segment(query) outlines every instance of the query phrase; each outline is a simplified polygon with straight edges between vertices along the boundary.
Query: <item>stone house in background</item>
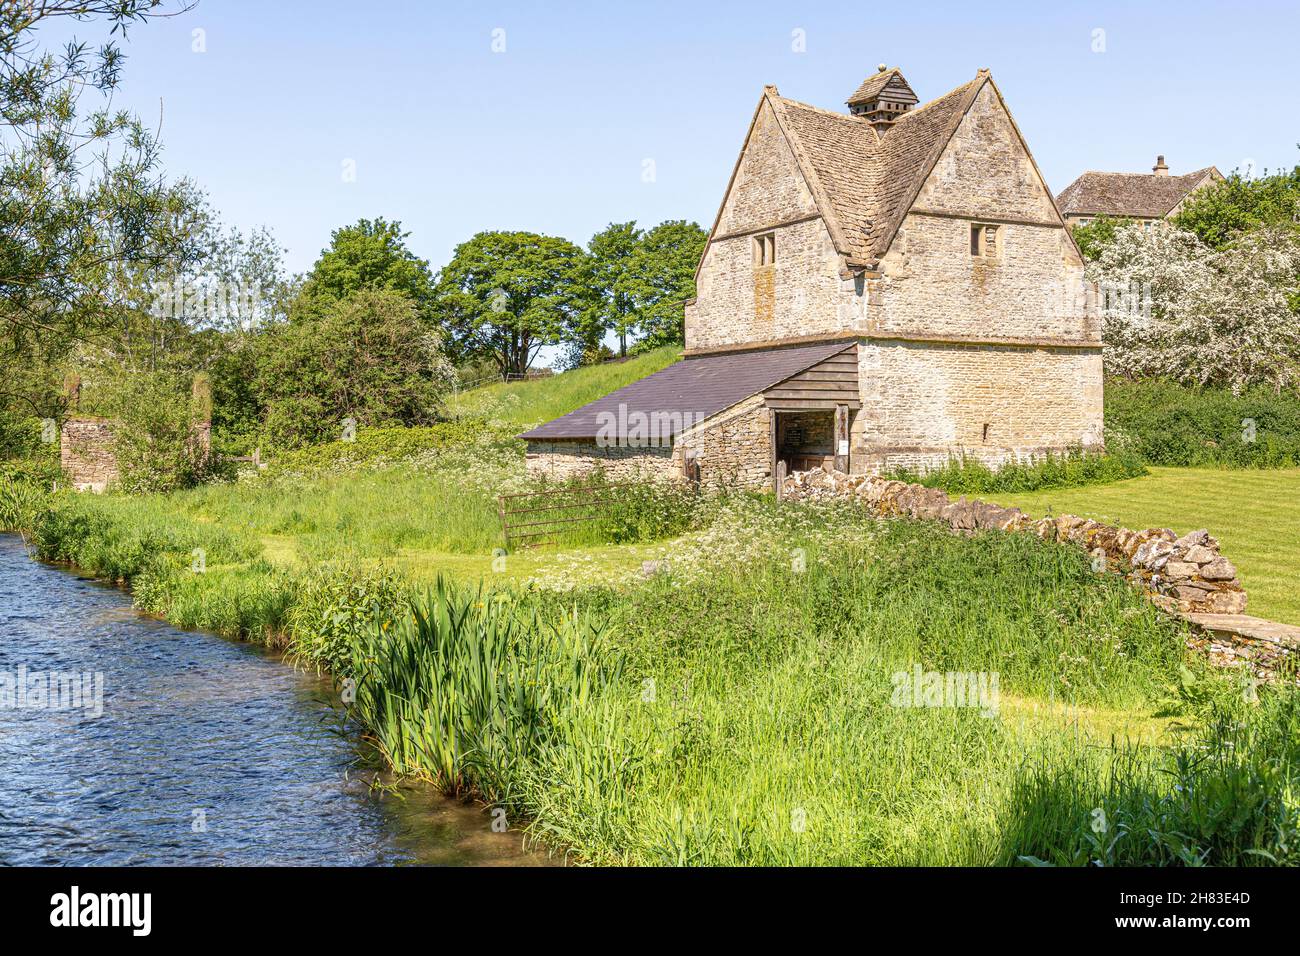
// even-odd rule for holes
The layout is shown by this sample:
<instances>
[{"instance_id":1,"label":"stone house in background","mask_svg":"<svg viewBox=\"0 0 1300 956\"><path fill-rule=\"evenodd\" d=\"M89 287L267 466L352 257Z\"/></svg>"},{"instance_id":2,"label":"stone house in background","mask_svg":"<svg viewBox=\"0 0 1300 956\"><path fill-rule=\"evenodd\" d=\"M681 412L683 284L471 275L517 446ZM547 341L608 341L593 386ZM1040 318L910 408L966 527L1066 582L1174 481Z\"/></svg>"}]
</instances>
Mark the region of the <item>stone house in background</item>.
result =
<instances>
[{"instance_id":1,"label":"stone house in background","mask_svg":"<svg viewBox=\"0 0 1300 956\"><path fill-rule=\"evenodd\" d=\"M1069 226L1086 225L1099 216L1132 219L1141 222L1148 228L1155 222L1175 215L1192 193L1224 178L1214 165L1179 176L1171 176L1164 156L1160 154L1150 174L1086 171L1057 196L1056 203Z\"/></svg>"},{"instance_id":2,"label":"stone house in background","mask_svg":"<svg viewBox=\"0 0 1300 956\"><path fill-rule=\"evenodd\" d=\"M614 476L683 475L710 483L770 486L778 471L823 466L856 473L939 465L955 454L993 463L1076 447L1097 448L1102 442L1101 324L1082 307L1082 258L989 71L923 106L899 70L881 67L848 98L848 112L833 112L783 97L769 85L759 100L696 274L698 296L685 304L685 356L670 367L524 434L530 472L566 478L599 465Z\"/></svg>"}]
</instances>

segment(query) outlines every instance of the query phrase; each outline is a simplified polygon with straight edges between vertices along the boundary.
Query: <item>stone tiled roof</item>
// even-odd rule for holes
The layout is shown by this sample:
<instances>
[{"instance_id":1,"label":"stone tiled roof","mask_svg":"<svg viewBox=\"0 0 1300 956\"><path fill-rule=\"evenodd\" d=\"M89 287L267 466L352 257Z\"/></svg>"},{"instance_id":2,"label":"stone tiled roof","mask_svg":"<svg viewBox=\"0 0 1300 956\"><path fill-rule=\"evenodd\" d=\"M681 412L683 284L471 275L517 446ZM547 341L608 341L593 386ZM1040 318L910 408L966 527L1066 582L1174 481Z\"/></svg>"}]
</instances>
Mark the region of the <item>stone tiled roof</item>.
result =
<instances>
[{"instance_id":1,"label":"stone tiled roof","mask_svg":"<svg viewBox=\"0 0 1300 956\"><path fill-rule=\"evenodd\" d=\"M665 430L654 437L664 439L749 397L767 389L852 346L844 341L812 345L728 353L688 358L611 393L591 403L518 436L532 441L594 439L605 421L618 423L619 437L624 437L625 426L632 413L664 416Z\"/></svg>"},{"instance_id":2,"label":"stone tiled roof","mask_svg":"<svg viewBox=\"0 0 1300 956\"><path fill-rule=\"evenodd\" d=\"M888 249L909 206L989 74L981 72L975 79L940 98L902 114L884 133L878 133L866 118L831 112L769 93L770 99L810 179L810 189L830 208L822 211L841 254L856 265L878 260Z\"/></svg>"},{"instance_id":3,"label":"stone tiled roof","mask_svg":"<svg viewBox=\"0 0 1300 956\"><path fill-rule=\"evenodd\" d=\"M1086 172L1058 195L1057 204L1063 215L1103 215L1117 217L1156 218L1164 217L1208 175L1218 172L1214 167L1209 167L1179 176L1134 173Z\"/></svg>"}]
</instances>

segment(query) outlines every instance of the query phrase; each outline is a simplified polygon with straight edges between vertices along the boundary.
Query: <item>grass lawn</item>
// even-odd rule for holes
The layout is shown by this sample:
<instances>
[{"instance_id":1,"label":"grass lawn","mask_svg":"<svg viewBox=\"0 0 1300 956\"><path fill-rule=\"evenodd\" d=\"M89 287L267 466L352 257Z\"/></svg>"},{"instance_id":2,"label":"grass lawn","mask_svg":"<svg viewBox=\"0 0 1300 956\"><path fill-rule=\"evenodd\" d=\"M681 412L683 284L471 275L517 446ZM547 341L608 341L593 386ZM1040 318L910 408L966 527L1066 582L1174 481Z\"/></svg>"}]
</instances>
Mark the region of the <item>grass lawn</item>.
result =
<instances>
[{"instance_id":1,"label":"grass lawn","mask_svg":"<svg viewBox=\"0 0 1300 956\"><path fill-rule=\"evenodd\" d=\"M1248 613L1291 624L1300 624L1300 469L1246 470L1153 467L1151 476L1098 486L995 496L999 504L1018 506L1032 515L1071 513L1133 528L1168 527L1181 534L1204 527L1221 541L1223 554L1237 566L1249 596Z\"/></svg>"},{"instance_id":2,"label":"grass lawn","mask_svg":"<svg viewBox=\"0 0 1300 956\"><path fill-rule=\"evenodd\" d=\"M528 381L492 384L464 392L449 403L449 411L460 416L486 415L523 426L538 424L564 414L664 368L681 358L681 347L669 346L651 351L623 362L584 367L550 377Z\"/></svg>"}]
</instances>

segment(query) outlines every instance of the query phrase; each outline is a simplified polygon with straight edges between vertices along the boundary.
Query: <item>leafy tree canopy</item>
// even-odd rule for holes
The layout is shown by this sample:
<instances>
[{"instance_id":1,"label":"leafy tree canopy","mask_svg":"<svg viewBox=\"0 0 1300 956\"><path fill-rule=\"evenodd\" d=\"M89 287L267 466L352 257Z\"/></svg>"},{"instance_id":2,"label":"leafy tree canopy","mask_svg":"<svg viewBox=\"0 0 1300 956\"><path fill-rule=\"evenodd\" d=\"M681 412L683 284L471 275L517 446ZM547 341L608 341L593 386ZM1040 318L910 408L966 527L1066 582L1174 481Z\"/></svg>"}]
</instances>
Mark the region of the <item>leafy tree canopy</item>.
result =
<instances>
[{"instance_id":1,"label":"leafy tree canopy","mask_svg":"<svg viewBox=\"0 0 1300 956\"><path fill-rule=\"evenodd\" d=\"M1133 220L1126 218L1115 218L1103 215L1095 218L1086 224L1075 225L1072 230L1072 234L1085 260L1090 261L1097 259L1105 248L1113 241L1118 230L1132 224Z\"/></svg>"},{"instance_id":2,"label":"leafy tree canopy","mask_svg":"<svg viewBox=\"0 0 1300 956\"><path fill-rule=\"evenodd\" d=\"M170 14L159 0L47 0L0 3L0 187L0 327L8 353L29 353L38 341L64 348L95 337L113 317L103 307L117 292L113 284L119 268L180 268L196 256L185 221L185 196L165 183L158 170L159 147L144 125L132 114L111 108L111 95L119 84L123 56L117 44L130 25ZM36 40L39 29L61 21L96 21L107 23L109 38L95 50L75 39L58 53L43 51Z\"/></svg>"},{"instance_id":3,"label":"leafy tree canopy","mask_svg":"<svg viewBox=\"0 0 1300 956\"><path fill-rule=\"evenodd\" d=\"M684 302L696 294L694 276L707 240L707 234L697 223L670 219L647 231L638 242L617 285L617 289L632 301L637 318L637 328L642 337L637 346L639 350L684 342Z\"/></svg>"},{"instance_id":4,"label":"leafy tree canopy","mask_svg":"<svg viewBox=\"0 0 1300 956\"><path fill-rule=\"evenodd\" d=\"M588 251L591 261L593 293L597 301L595 319L600 332L611 330L619 337L619 355L626 355L628 336L635 330L638 320L636 306L624 280L631 259L644 235L635 221L621 223L611 223L588 242Z\"/></svg>"},{"instance_id":5,"label":"leafy tree canopy","mask_svg":"<svg viewBox=\"0 0 1300 956\"><path fill-rule=\"evenodd\" d=\"M434 285L428 262L414 255L405 243L409 233L403 231L400 222L379 219L360 219L356 224L334 230L329 247L325 249L305 279L296 308L306 315L319 314L332 304L360 291L391 291L403 295L413 304L418 317L428 323L433 322Z\"/></svg>"},{"instance_id":6,"label":"leafy tree canopy","mask_svg":"<svg viewBox=\"0 0 1300 956\"><path fill-rule=\"evenodd\" d=\"M1239 236L1254 229L1270 227L1300 230L1300 164L1288 172L1282 171L1253 179L1235 172L1222 182L1213 184L1193 194L1173 219L1176 226L1194 234L1204 243L1216 249L1222 249Z\"/></svg>"},{"instance_id":7,"label":"leafy tree canopy","mask_svg":"<svg viewBox=\"0 0 1300 956\"><path fill-rule=\"evenodd\" d=\"M597 304L593 295L589 260L582 249L565 239L526 232L482 232L456 247L451 261L440 271L438 287L439 314L449 334L453 352L459 359L490 358L503 373L525 373L542 347L585 337Z\"/></svg>"}]
</instances>

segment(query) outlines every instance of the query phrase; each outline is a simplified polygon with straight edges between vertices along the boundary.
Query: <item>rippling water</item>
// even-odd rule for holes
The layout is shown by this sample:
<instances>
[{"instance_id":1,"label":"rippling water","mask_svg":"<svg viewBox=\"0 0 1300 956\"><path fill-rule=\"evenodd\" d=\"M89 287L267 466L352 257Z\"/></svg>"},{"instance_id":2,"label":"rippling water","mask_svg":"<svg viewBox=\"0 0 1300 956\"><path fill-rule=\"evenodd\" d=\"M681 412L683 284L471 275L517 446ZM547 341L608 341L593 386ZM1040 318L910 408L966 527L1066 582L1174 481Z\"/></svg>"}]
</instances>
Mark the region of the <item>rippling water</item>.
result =
<instances>
[{"instance_id":1,"label":"rippling water","mask_svg":"<svg viewBox=\"0 0 1300 956\"><path fill-rule=\"evenodd\" d=\"M81 709L0 705L0 865L262 864L543 863L545 859L523 853L519 834L492 834L488 814L444 799L426 788L404 786L397 795L378 795L353 768L354 744L338 732L326 685L252 646L175 628L135 613L124 593L29 560L20 539L0 535L0 680L39 679L52 671L103 676L102 713L96 717L92 678Z\"/></svg>"}]
</instances>

